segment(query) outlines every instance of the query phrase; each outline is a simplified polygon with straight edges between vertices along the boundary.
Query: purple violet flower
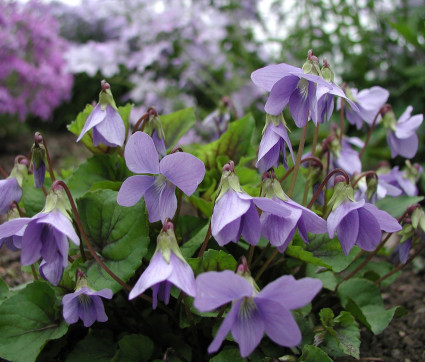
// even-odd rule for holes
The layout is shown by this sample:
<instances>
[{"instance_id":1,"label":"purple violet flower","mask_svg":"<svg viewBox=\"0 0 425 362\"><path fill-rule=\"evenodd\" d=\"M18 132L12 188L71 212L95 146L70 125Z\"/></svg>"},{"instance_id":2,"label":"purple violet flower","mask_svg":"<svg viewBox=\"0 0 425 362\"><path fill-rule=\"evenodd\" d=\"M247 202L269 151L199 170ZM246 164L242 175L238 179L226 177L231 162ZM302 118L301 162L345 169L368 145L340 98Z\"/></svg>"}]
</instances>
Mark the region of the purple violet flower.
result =
<instances>
[{"instance_id":1,"label":"purple violet flower","mask_svg":"<svg viewBox=\"0 0 425 362\"><path fill-rule=\"evenodd\" d=\"M0 214L5 214L9 211L10 205L13 201L18 203L22 196L22 190L19 184L17 179L11 176L6 179L0 181Z\"/></svg>"},{"instance_id":2,"label":"purple violet flower","mask_svg":"<svg viewBox=\"0 0 425 362\"><path fill-rule=\"evenodd\" d=\"M131 206L137 203L140 198L144 196L146 205L149 213L149 221L152 223L160 220L163 222L168 218L173 218L177 208L177 199L175 195L175 190L176 186L180 189L188 196L192 195L205 176L205 167L202 161L190 154L183 152L177 152L166 156L159 161L159 157L152 138L147 134L143 132L136 132L129 138L125 148L124 155L127 166L132 172L142 174L151 174L149 175L137 175L127 178L123 183L119 191L117 199L118 204L125 206Z\"/></svg>"},{"instance_id":3,"label":"purple violet flower","mask_svg":"<svg viewBox=\"0 0 425 362\"><path fill-rule=\"evenodd\" d=\"M373 251L381 240L382 235L381 230L388 232L393 232L401 230L402 228L398 221L386 212L379 209L375 206L362 200L357 202L353 202L345 198L337 207L334 207L327 220L327 226L329 237L333 238L336 231L340 243L345 254L347 255L353 246L357 245L362 249L368 251Z\"/></svg>"},{"instance_id":4,"label":"purple violet flower","mask_svg":"<svg viewBox=\"0 0 425 362\"><path fill-rule=\"evenodd\" d=\"M363 147L363 142L359 139L355 137L348 138L344 136L340 145L338 139L334 139L331 144L330 171L336 168L340 168L347 172L348 175L351 176L355 173L360 173L362 166L361 161L359 156L359 152L353 149L351 145L354 145L359 147Z\"/></svg>"},{"instance_id":5,"label":"purple violet flower","mask_svg":"<svg viewBox=\"0 0 425 362\"><path fill-rule=\"evenodd\" d=\"M358 109L354 109L349 105L344 106L347 119L350 124L356 125L357 129L361 128L364 121L370 125L383 105L385 104L389 96L389 92L383 88L378 86L375 86L369 89L365 89L359 92L357 89L347 87L345 90L347 97L356 105Z\"/></svg>"},{"instance_id":6,"label":"purple violet flower","mask_svg":"<svg viewBox=\"0 0 425 362\"><path fill-rule=\"evenodd\" d=\"M68 262L68 251L69 249L68 238L77 245L79 245L79 239L73 227L70 219L67 215L63 203L65 200L59 191L53 191L47 196L45 209L31 218L16 218L8 221L0 226L0 239L15 236L22 236L21 245L21 261L22 265L30 265L36 262L41 257L44 261L43 266L40 266L47 280L54 285L58 285L64 269Z\"/></svg>"},{"instance_id":7,"label":"purple violet flower","mask_svg":"<svg viewBox=\"0 0 425 362\"><path fill-rule=\"evenodd\" d=\"M92 290L87 286L78 289L73 293L67 294L62 298L63 310L63 317L68 324L76 323L80 318L83 322L85 327L90 327L95 321L102 322L106 322L108 318L105 312L102 300L101 298L111 299L113 295L112 290L108 288L97 291Z\"/></svg>"},{"instance_id":8,"label":"purple violet flower","mask_svg":"<svg viewBox=\"0 0 425 362\"><path fill-rule=\"evenodd\" d=\"M128 296L130 300L145 292L148 288L152 287L153 291L153 310L157 307L158 298L163 301L166 305L169 303L171 285L176 286L189 296L195 297L195 281L193 271L182 255L178 246L174 231L174 227L171 221L166 221L162 230L158 236L157 241L157 247L149 265L140 277Z\"/></svg>"},{"instance_id":9,"label":"purple violet flower","mask_svg":"<svg viewBox=\"0 0 425 362\"><path fill-rule=\"evenodd\" d=\"M231 161L223 167L223 172L219 187L220 192L216 199L211 220L211 231L213 236L219 245L222 246L232 241L237 243L242 235L249 244L256 245L260 238L260 219L252 197L247 194L241 189L238 178L234 172L234 166L233 161Z\"/></svg>"},{"instance_id":10,"label":"purple violet flower","mask_svg":"<svg viewBox=\"0 0 425 362\"><path fill-rule=\"evenodd\" d=\"M417 164L411 165L407 159L406 164L407 168L403 171L399 171L399 166L395 166L389 173L382 173L378 169L379 179L386 183L402 190L402 195L414 196L418 196L418 189L416 185L420 175L423 171L423 167Z\"/></svg>"},{"instance_id":11,"label":"purple violet flower","mask_svg":"<svg viewBox=\"0 0 425 362\"><path fill-rule=\"evenodd\" d=\"M87 119L85 124L77 140L78 143L87 132L92 129L93 144L96 148L101 143L109 147L123 146L126 134L125 133L125 125L118 111L110 89L110 85L104 81L101 82L102 89L99 96L99 103L94 108Z\"/></svg>"},{"instance_id":12,"label":"purple violet flower","mask_svg":"<svg viewBox=\"0 0 425 362\"><path fill-rule=\"evenodd\" d=\"M291 144L282 115L278 116L274 116L267 114L266 117L266 125L263 131L263 136L260 143L258 155L258 159L256 166L260 172L264 172L272 167L278 167L280 154L281 152L283 156L283 162L285 169L288 169L286 158L286 149L285 145L287 145L291 155L293 163L295 163Z\"/></svg>"},{"instance_id":13,"label":"purple violet flower","mask_svg":"<svg viewBox=\"0 0 425 362\"><path fill-rule=\"evenodd\" d=\"M386 112L383 119L383 123L387 128L387 141L391 150L391 157L394 158L398 155L409 159L414 157L416 155L418 148L418 137L416 133L417 130L423 121L423 116L422 114L411 116L411 113L414 107L408 106L404 113L400 117L397 122L395 119L395 115L391 109Z\"/></svg>"},{"instance_id":14,"label":"purple violet flower","mask_svg":"<svg viewBox=\"0 0 425 362\"><path fill-rule=\"evenodd\" d=\"M260 343L264 333L274 342L284 347L293 347L299 344L302 338L300 330L290 311L300 308L311 302L323 285L319 279L307 278L296 280L291 275L283 276L272 282L260 291L253 278L249 275L249 271L241 272L242 267L238 266L238 274L228 270L220 272L208 272L200 274L196 280L196 296L193 304L199 311L204 312L211 311L227 303L232 302L232 306L223 321L208 349L208 353L215 353L219 348L230 330L233 338L239 345L241 357L248 357Z\"/></svg>"},{"instance_id":15,"label":"purple violet flower","mask_svg":"<svg viewBox=\"0 0 425 362\"><path fill-rule=\"evenodd\" d=\"M379 177L376 184L376 179L367 180L367 178L362 177L357 184L358 189L355 194L355 200L358 201L364 199L368 202L375 204L379 200L387 196L396 197L402 195L402 190L399 188L390 184Z\"/></svg>"},{"instance_id":16,"label":"purple violet flower","mask_svg":"<svg viewBox=\"0 0 425 362\"><path fill-rule=\"evenodd\" d=\"M273 245L277 247L282 254L285 251L297 230L303 241L308 244L308 232L316 234L326 233L327 230L326 221L312 211L300 205L287 197L283 191L279 182L273 177L268 177L269 173L263 174L262 193L262 197L254 198L254 202L257 207L262 210L260 218L261 228L261 234Z\"/></svg>"},{"instance_id":17,"label":"purple violet flower","mask_svg":"<svg viewBox=\"0 0 425 362\"><path fill-rule=\"evenodd\" d=\"M265 106L265 111L269 114L278 116L288 104L292 116L298 128L304 127L308 120L309 112L313 112L317 108L316 91L316 86L319 85L329 88L329 93L333 93L333 86L318 75L304 73L303 69L299 68L283 63L275 65L270 65L254 71L251 75L252 81L258 86L271 92Z\"/></svg>"},{"instance_id":18,"label":"purple violet flower","mask_svg":"<svg viewBox=\"0 0 425 362\"><path fill-rule=\"evenodd\" d=\"M401 243L399 243L394 249L391 255L391 259L395 262L399 261L402 264L406 264L407 261L409 256L409 252L411 248L412 241L410 238Z\"/></svg>"}]
</instances>

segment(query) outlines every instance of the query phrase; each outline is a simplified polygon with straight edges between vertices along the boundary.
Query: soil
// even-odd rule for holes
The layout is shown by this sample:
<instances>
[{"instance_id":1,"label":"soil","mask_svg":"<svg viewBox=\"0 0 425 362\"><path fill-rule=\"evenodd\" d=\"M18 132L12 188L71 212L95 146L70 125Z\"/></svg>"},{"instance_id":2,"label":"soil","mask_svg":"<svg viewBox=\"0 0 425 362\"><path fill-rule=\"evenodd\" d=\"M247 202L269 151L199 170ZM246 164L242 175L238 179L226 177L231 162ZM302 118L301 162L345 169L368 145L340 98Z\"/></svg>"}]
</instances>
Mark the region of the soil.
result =
<instances>
[{"instance_id":1,"label":"soil","mask_svg":"<svg viewBox=\"0 0 425 362\"><path fill-rule=\"evenodd\" d=\"M367 361L386 361L418 362L425 361L425 268L414 272L412 267L408 266L397 280L382 291L385 304L388 308L399 305L404 307L409 311L406 316L393 320L382 334L375 336L363 326L361 332L361 339L360 360ZM46 140L54 166L60 168L75 167L91 154L83 146L75 142L76 137L68 133L60 132L42 132ZM19 259L20 252L13 252L4 247L0 249L0 277L11 287L24 283L33 279L32 275L22 271ZM32 137L29 132L24 142L1 142L0 149L0 164L8 173L12 169L15 156L20 153L28 154L32 143ZM351 357L337 361L355 361Z\"/></svg>"}]
</instances>

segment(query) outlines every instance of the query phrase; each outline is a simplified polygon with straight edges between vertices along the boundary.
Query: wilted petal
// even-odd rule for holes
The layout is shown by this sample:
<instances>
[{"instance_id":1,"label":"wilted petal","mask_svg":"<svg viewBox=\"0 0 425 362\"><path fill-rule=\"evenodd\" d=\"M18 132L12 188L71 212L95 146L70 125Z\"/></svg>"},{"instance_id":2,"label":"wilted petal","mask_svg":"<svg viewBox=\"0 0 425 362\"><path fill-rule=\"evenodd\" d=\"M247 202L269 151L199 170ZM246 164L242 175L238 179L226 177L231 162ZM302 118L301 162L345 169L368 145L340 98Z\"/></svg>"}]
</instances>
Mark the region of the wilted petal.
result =
<instances>
[{"instance_id":1,"label":"wilted petal","mask_svg":"<svg viewBox=\"0 0 425 362\"><path fill-rule=\"evenodd\" d=\"M152 139L150 136L143 132L138 131L130 136L125 147L124 155L127 166L132 172L138 173L159 174L159 157Z\"/></svg>"},{"instance_id":2,"label":"wilted petal","mask_svg":"<svg viewBox=\"0 0 425 362\"><path fill-rule=\"evenodd\" d=\"M78 138L77 137L77 142L79 142L82 138L88 131L102 122L106 116L106 110L102 110L99 102L93 109L86 121L82 130Z\"/></svg>"},{"instance_id":3,"label":"wilted petal","mask_svg":"<svg viewBox=\"0 0 425 362\"><path fill-rule=\"evenodd\" d=\"M249 298L244 298L240 305L239 312L231 328L232 335L239 345L240 353L243 358L248 357L260 343L264 333L264 322L261 314L255 303L255 299Z\"/></svg>"},{"instance_id":4,"label":"wilted petal","mask_svg":"<svg viewBox=\"0 0 425 362\"><path fill-rule=\"evenodd\" d=\"M129 294L129 300L133 299L144 292L146 290L156 284L168 279L171 274L173 270L172 265L166 262L163 257L161 252L157 251L152 258L149 265L140 277L133 288Z\"/></svg>"},{"instance_id":5,"label":"wilted petal","mask_svg":"<svg viewBox=\"0 0 425 362\"><path fill-rule=\"evenodd\" d=\"M165 156L160 162L160 173L180 189L188 196L191 196L202 181L205 174L205 168L204 163L193 155L183 152L178 152Z\"/></svg>"},{"instance_id":6,"label":"wilted petal","mask_svg":"<svg viewBox=\"0 0 425 362\"><path fill-rule=\"evenodd\" d=\"M243 297L248 297L252 295L253 289L249 282L242 277L229 270L227 270L220 272L206 272L197 276L196 281L196 296L194 301L194 305L200 312L205 312L213 310L225 304Z\"/></svg>"},{"instance_id":7,"label":"wilted petal","mask_svg":"<svg viewBox=\"0 0 425 362\"><path fill-rule=\"evenodd\" d=\"M386 212L379 209L374 205L369 203L365 203L364 208L365 209L367 210L372 214L379 224L380 229L385 231L388 232L395 232L401 230L402 228L398 221L396 219Z\"/></svg>"},{"instance_id":8,"label":"wilted petal","mask_svg":"<svg viewBox=\"0 0 425 362\"><path fill-rule=\"evenodd\" d=\"M279 345L287 347L293 347L299 344L302 338L300 330L291 313L280 303L267 299L259 298L255 298L256 301L264 322L265 333L269 336L269 338Z\"/></svg>"},{"instance_id":9,"label":"wilted petal","mask_svg":"<svg viewBox=\"0 0 425 362\"><path fill-rule=\"evenodd\" d=\"M223 341L229 332L235 322L236 318L237 318L241 302L241 300L237 300L232 306L231 310L226 316L219 328L214 339L211 343L208 348L208 353L213 353L217 351L220 347Z\"/></svg>"},{"instance_id":10,"label":"wilted petal","mask_svg":"<svg viewBox=\"0 0 425 362\"><path fill-rule=\"evenodd\" d=\"M256 297L257 298L265 299L274 301L283 305L286 309L291 310L297 309L303 307L312 301L313 299L322 288L322 283L319 279L311 278L304 278L297 280L291 275L285 275L268 284Z\"/></svg>"},{"instance_id":11,"label":"wilted petal","mask_svg":"<svg viewBox=\"0 0 425 362\"><path fill-rule=\"evenodd\" d=\"M154 184L155 178L151 176L145 175L137 175L127 178L122 184L117 197L117 203L122 206L126 206L129 207L135 205L145 193L147 189L148 189Z\"/></svg>"}]
</instances>

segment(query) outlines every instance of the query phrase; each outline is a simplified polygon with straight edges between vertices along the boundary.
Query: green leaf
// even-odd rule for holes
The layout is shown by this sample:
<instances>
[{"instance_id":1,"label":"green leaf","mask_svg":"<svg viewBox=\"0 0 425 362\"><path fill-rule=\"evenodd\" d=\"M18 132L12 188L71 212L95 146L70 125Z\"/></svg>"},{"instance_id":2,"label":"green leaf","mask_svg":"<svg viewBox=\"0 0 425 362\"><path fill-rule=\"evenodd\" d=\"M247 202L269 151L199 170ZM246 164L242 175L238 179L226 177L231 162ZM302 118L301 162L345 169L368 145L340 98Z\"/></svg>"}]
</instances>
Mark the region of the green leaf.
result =
<instances>
[{"instance_id":1,"label":"green leaf","mask_svg":"<svg viewBox=\"0 0 425 362\"><path fill-rule=\"evenodd\" d=\"M321 349L313 345L305 345L303 349L302 354L299 360L301 362L332 362L332 359Z\"/></svg>"},{"instance_id":2,"label":"green leaf","mask_svg":"<svg viewBox=\"0 0 425 362\"><path fill-rule=\"evenodd\" d=\"M124 207L117 204L116 200L118 192L110 190L98 190L93 192L89 192L77 200L78 209L86 234L96 250L100 251L103 260L110 269L123 280L127 281L141 264L142 258L146 255L149 242L149 235L145 206L142 200L132 207ZM87 271L87 276L91 287L96 290L109 288L116 292L122 287L93 260Z\"/></svg>"},{"instance_id":3,"label":"green leaf","mask_svg":"<svg viewBox=\"0 0 425 362\"><path fill-rule=\"evenodd\" d=\"M313 253L310 252L305 250L300 246L293 245L289 245L286 251L286 255L287 255L295 259L297 259L305 262L324 267L330 269L332 269L331 265L328 264L322 261L321 259L314 257Z\"/></svg>"},{"instance_id":4,"label":"green leaf","mask_svg":"<svg viewBox=\"0 0 425 362\"><path fill-rule=\"evenodd\" d=\"M90 330L89 334L84 339L79 341L66 360L68 362L94 361L103 362L110 362L115 354L116 346L113 340L113 336L112 332L106 329L101 330Z\"/></svg>"},{"instance_id":5,"label":"green leaf","mask_svg":"<svg viewBox=\"0 0 425 362\"><path fill-rule=\"evenodd\" d=\"M113 362L139 362L150 361L154 349L154 345L151 339L143 335L131 334L132 335L127 335L120 339L119 343L119 349L114 357Z\"/></svg>"},{"instance_id":6,"label":"green leaf","mask_svg":"<svg viewBox=\"0 0 425 362\"><path fill-rule=\"evenodd\" d=\"M328 270L321 268L323 267L318 267L312 264L307 264L306 269L306 276L318 279L322 281L323 288L325 288L332 291L335 291L338 283L339 279L335 274L333 271Z\"/></svg>"},{"instance_id":7,"label":"green leaf","mask_svg":"<svg viewBox=\"0 0 425 362\"><path fill-rule=\"evenodd\" d=\"M207 201L204 199L194 195L193 195L189 197L189 199L190 203L197 207L202 214L208 218L210 218L212 214L213 208L213 202L211 201Z\"/></svg>"},{"instance_id":8,"label":"green leaf","mask_svg":"<svg viewBox=\"0 0 425 362\"><path fill-rule=\"evenodd\" d=\"M359 352L360 344L360 330L357 323L354 318L349 312L343 311L335 318L333 318L333 312L328 308L320 310L320 316L322 324L325 328L326 331L322 343L321 348L331 356L336 357L342 357L349 355L359 360L360 350Z\"/></svg>"},{"instance_id":9,"label":"green leaf","mask_svg":"<svg viewBox=\"0 0 425 362\"><path fill-rule=\"evenodd\" d=\"M88 159L87 161L80 165L70 178L68 182L68 186L70 189L74 198L78 198L97 184L97 185L106 186L105 182L110 181L114 182L108 186L111 187L116 188L117 186L116 182L122 181L127 177L131 175L127 169L124 160L120 157L116 155L95 155Z\"/></svg>"},{"instance_id":10,"label":"green leaf","mask_svg":"<svg viewBox=\"0 0 425 362\"><path fill-rule=\"evenodd\" d=\"M247 360L243 358L242 358L238 349L234 348L228 348L230 349L225 349L220 352L215 356L208 361L211 362L226 362L230 361L235 362L242 362Z\"/></svg>"},{"instance_id":11,"label":"green leaf","mask_svg":"<svg viewBox=\"0 0 425 362\"><path fill-rule=\"evenodd\" d=\"M165 137L165 144L167 149L174 147L180 139L189 129L193 127L196 121L195 113L193 108L188 108L169 114L160 116L162 125L164 131Z\"/></svg>"},{"instance_id":12,"label":"green leaf","mask_svg":"<svg viewBox=\"0 0 425 362\"><path fill-rule=\"evenodd\" d=\"M341 301L342 306L349 311L361 322L375 334L381 333L388 325L396 313L398 314L402 313L402 309L396 307L386 310L384 306L379 288L372 282L368 280L359 278L352 278L340 284L337 293Z\"/></svg>"},{"instance_id":13,"label":"green leaf","mask_svg":"<svg viewBox=\"0 0 425 362\"><path fill-rule=\"evenodd\" d=\"M208 230L210 224L206 224L203 228L199 230L200 231L189 240L181 246L180 251L181 249L182 255L186 258L190 258L202 244L204 240Z\"/></svg>"},{"instance_id":14,"label":"green leaf","mask_svg":"<svg viewBox=\"0 0 425 362\"><path fill-rule=\"evenodd\" d=\"M7 284L0 278L0 302L4 299L6 299L9 293L9 288Z\"/></svg>"},{"instance_id":15,"label":"green leaf","mask_svg":"<svg viewBox=\"0 0 425 362\"><path fill-rule=\"evenodd\" d=\"M30 284L12 296L5 300L0 305L0 356L6 359L25 362L34 361L48 340L61 338L66 332L69 326L59 318L59 313L55 306L56 298L53 288L46 282L39 281Z\"/></svg>"},{"instance_id":16,"label":"green leaf","mask_svg":"<svg viewBox=\"0 0 425 362\"><path fill-rule=\"evenodd\" d=\"M348 255L345 255L342 250L341 246L337 238L330 239L327 234L322 234L320 235L315 235L310 237L309 244L305 246L305 250L312 252L314 257L319 258L323 262L331 267L334 272L339 272L343 270L353 261L355 257L358 253L360 249L356 246L353 247Z\"/></svg>"},{"instance_id":17,"label":"green leaf","mask_svg":"<svg viewBox=\"0 0 425 362\"><path fill-rule=\"evenodd\" d=\"M198 149L195 155L205 163L207 169L218 169L216 160L218 156L227 156L237 164L242 157L247 155L252 150L251 139L254 131L255 125L254 119L250 113L248 115L237 121L230 123L228 130L217 140L209 144L203 146Z\"/></svg>"},{"instance_id":18,"label":"green leaf","mask_svg":"<svg viewBox=\"0 0 425 362\"><path fill-rule=\"evenodd\" d=\"M386 197L376 202L376 206L380 209L387 212L391 215L396 218L400 217L406 210L410 205L421 202L425 198L422 196L401 196L397 197Z\"/></svg>"},{"instance_id":19,"label":"green leaf","mask_svg":"<svg viewBox=\"0 0 425 362\"><path fill-rule=\"evenodd\" d=\"M201 258L190 258L188 261L194 271L195 275L208 271L222 271L228 269L235 271L237 263L233 256L221 250L220 251L211 249L206 251Z\"/></svg>"}]
</instances>

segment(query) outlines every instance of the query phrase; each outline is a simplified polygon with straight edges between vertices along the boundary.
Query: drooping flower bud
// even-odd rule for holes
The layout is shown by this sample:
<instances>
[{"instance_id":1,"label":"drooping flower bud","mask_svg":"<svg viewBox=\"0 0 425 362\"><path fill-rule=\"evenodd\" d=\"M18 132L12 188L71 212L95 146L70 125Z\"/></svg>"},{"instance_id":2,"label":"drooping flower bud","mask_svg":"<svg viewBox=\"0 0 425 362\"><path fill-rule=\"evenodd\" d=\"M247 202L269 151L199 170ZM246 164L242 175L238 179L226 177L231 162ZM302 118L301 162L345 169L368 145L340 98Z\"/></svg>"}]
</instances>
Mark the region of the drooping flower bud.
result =
<instances>
[{"instance_id":1,"label":"drooping flower bud","mask_svg":"<svg viewBox=\"0 0 425 362\"><path fill-rule=\"evenodd\" d=\"M43 141L42 135L38 132L36 132L34 138L34 143L32 147L31 154L31 164L33 165L34 187L39 188L43 186L45 178L47 160L46 155L46 150Z\"/></svg>"}]
</instances>

